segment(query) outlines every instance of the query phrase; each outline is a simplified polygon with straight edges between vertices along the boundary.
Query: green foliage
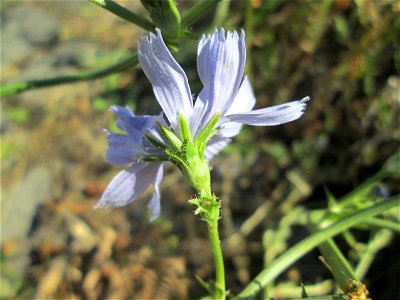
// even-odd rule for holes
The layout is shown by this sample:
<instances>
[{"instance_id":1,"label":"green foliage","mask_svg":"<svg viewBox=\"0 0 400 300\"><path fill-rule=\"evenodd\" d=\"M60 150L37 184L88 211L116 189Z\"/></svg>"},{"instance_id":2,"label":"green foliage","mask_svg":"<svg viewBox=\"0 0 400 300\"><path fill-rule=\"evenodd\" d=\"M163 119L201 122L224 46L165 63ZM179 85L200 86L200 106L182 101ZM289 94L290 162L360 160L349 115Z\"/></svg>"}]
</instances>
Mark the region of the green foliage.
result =
<instances>
[{"instance_id":1,"label":"green foliage","mask_svg":"<svg viewBox=\"0 0 400 300\"><path fill-rule=\"evenodd\" d=\"M7 118L12 122L23 124L27 122L29 118L29 113L27 109L22 107L9 107L5 109L6 118Z\"/></svg>"},{"instance_id":2,"label":"green foliage","mask_svg":"<svg viewBox=\"0 0 400 300\"><path fill-rule=\"evenodd\" d=\"M93 109L96 111L100 112L104 112L108 110L109 108L109 101L106 99L102 97L98 97L94 99L93 98L92 105Z\"/></svg>"},{"instance_id":3,"label":"green foliage","mask_svg":"<svg viewBox=\"0 0 400 300\"><path fill-rule=\"evenodd\" d=\"M288 241L292 235L292 229L294 225L306 226L313 233L317 233L325 228L329 228L353 215L367 210L375 205L389 201L376 194L374 189L380 184L383 179L392 178L399 178L400 172L398 168L399 162L399 153L390 158L379 172L349 193L337 200L330 191L326 188L327 204L327 209L319 209L309 210L302 206L292 208L280 221L276 229L265 230L263 238L263 243L265 250L264 260L266 273L275 266L276 262L286 257L287 253L292 251L297 245L288 250ZM340 233L348 243L350 250L347 255L342 252L334 240L328 236L324 242L318 245L324 263L332 273L337 284L344 293L353 293L363 289L362 280L372 263L378 251L389 244L395 235L400 230L399 205L399 195L392 198L398 204L382 212L380 216L373 216L359 220L355 228L370 232L370 239L365 243L357 240L357 236L347 229ZM273 290L273 283L268 286L269 291ZM280 294L284 293L281 287ZM308 239L312 239L313 234Z\"/></svg>"},{"instance_id":4,"label":"green foliage","mask_svg":"<svg viewBox=\"0 0 400 300\"><path fill-rule=\"evenodd\" d=\"M166 41L173 43L180 37L181 33L181 19L180 14L173 0L141 0L141 2L146 9L149 13L156 27L161 28Z\"/></svg>"},{"instance_id":5,"label":"green foliage","mask_svg":"<svg viewBox=\"0 0 400 300\"><path fill-rule=\"evenodd\" d=\"M264 287L278 276L282 272L293 263L317 246L334 236L356 225L361 223L366 219L385 212L394 207L399 206L400 196L395 196L380 203L378 203L367 208L350 214L339 220L333 223L329 226L314 233L284 252L281 256L273 261L270 266L265 269L251 281L249 285L237 296L237 299L247 299L252 298Z\"/></svg>"},{"instance_id":6,"label":"green foliage","mask_svg":"<svg viewBox=\"0 0 400 300\"><path fill-rule=\"evenodd\" d=\"M13 297L17 294L18 291L21 287L26 281L27 280L22 274L18 274L13 272L8 268L8 269L3 267L5 260L3 257L0 262L0 268L2 276L0 276L0 287L1 285L0 294L0 298L5 299L9 299Z\"/></svg>"}]
</instances>

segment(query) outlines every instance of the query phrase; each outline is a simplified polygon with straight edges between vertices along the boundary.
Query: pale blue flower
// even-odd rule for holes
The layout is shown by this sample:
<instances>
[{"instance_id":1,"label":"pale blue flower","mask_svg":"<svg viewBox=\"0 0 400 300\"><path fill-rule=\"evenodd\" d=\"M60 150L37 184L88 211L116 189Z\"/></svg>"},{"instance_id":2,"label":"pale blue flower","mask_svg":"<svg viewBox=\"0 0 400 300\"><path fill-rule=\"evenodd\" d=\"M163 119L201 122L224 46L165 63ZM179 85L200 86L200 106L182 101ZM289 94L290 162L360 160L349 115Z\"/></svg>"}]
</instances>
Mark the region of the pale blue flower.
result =
<instances>
[{"instance_id":1,"label":"pale blue flower","mask_svg":"<svg viewBox=\"0 0 400 300\"><path fill-rule=\"evenodd\" d=\"M211 138L204 152L205 160L209 160L230 142L231 138L238 134L243 124L262 126L278 125L298 119L303 114L308 98L262 109L252 110L255 104L255 98L248 78L243 76L246 54L243 30L239 36L236 32L215 31L212 35L203 36L199 43L197 57L198 72L204 87L194 103L186 75L167 48L162 38L161 31L157 29L157 35L152 33L140 41L138 55L141 66L152 85L155 96L163 111L163 116L135 116L129 108L114 106L110 110L117 116L117 127L127 134L118 134L107 131L109 146L106 157L107 162L118 165L130 164L130 166L116 175L104 192L96 207L109 206L123 206L137 199L151 184L155 188L148 206L151 213L151 221L160 214L160 201L159 184L163 176L163 168L169 159L165 152L158 149L146 138L149 134L163 144L167 144L156 122L163 124L180 137L180 113L189 125L191 135L196 139L214 116L219 113L221 117L215 127L219 128L218 133Z\"/></svg>"}]
</instances>

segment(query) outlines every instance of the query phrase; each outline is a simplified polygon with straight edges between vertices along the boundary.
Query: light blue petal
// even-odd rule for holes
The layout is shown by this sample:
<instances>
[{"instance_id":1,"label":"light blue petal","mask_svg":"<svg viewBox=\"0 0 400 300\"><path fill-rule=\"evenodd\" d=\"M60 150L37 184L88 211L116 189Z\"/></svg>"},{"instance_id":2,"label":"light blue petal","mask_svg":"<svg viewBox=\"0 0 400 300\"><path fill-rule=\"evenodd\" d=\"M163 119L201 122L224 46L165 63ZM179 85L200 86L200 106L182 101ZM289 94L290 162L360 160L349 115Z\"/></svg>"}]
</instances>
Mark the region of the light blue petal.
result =
<instances>
[{"instance_id":1,"label":"light blue petal","mask_svg":"<svg viewBox=\"0 0 400 300\"><path fill-rule=\"evenodd\" d=\"M145 139L142 144L142 149L144 157L145 156L153 156L161 158L163 158L166 160L168 160L168 156L162 151L154 147L154 145L150 143L147 139ZM158 139L161 141L162 141L162 139Z\"/></svg>"},{"instance_id":2,"label":"light blue petal","mask_svg":"<svg viewBox=\"0 0 400 300\"><path fill-rule=\"evenodd\" d=\"M204 86L203 90L200 93L194 107L194 115L191 124L192 130L197 129L197 135L214 115L219 111L223 116L232 104L235 98L242 81L246 55L243 30L239 38L237 32L225 32L223 28L219 33L216 29L212 36L203 37L199 43L197 64L200 78Z\"/></svg>"},{"instance_id":3,"label":"light blue petal","mask_svg":"<svg viewBox=\"0 0 400 300\"><path fill-rule=\"evenodd\" d=\"M117 118L116 124L119 129L126 131L125 124L128 124L135 116L133 112L131 111L129 107L115 106L115 105L110 107L109 111L113 113Z\"/></svg>"},{"instance_id":4,"label":"light blue petal","mask_svg":"<svg viewBox=\"0 0 400 300\"><path fill-rule=\"evenodd\" d=\"M160 194L159 185L163 177L163 164L161 164L155 176L153 186L154 188L152 197L149 202L148 207L149 210L151 214L150 221L152 221L156 219L160 214L161 207L160 202Z\"/></svg>"},{"instance_id":5,"label":"light blue petal","mask_svg":"<svg viewBox=\"0 0 400 300\"><path fill-rule=\"evenodd\" d=\"M206 161L210 160L222 150L226 145L230 143L231 139L223 136L219 134L217 134L211 139L206 148L204 154Z\"/></svg>"},{"instance_id":6,"label":"light blue petal","mask_svg":"<svg viewBox=\"0 0 400 300\"><path fill-rule=\"evenodd\" d=\"M156 121L164 123L163 117L159 116L153 116L145 115L135 116L131 110L127 107L115 106L111 106L110 111L116 115L117 119L116 124L118 128L125 131L132 138L134 142L138 143L142 143L143 135L145 131L151 131L156 129Z\"/></svg>"},{"instance_id":7,"label":"light blue petal","mask_svg":"<svg viewBox=\"0 0 400 300\"><path fill-rule=\"evenodd\" d=\"M181 110L187 119L190 119L193 108L192 98L187 78L183 70L175 60L167 48L162 38L161 31L156 28L157 36L151 33L149 37L145 37L139 42L138 58L144 72L150 81L152 85L154 93L160 105L169 121L174 129L178 129L178 119L179 113Z\"/></svg>"},{"instance_id":8,"label":"light blue petal","mask_svg":"<svg viewBox=\"0 0 400 300\"><path fill-rule=\"evenodd\" d=\"M246 112L251 111L254 106L256 102L256 98L255 97L249 80L247 76L246 77L245 75L242 83L231 105L228 109L225 114L227 115Z\"/></svg>"},{"instance_id":9,"label":"light blue petal","mask_svg":"<svg viewBox=\"0 0 400 300\"><path fill-rule=\"evenodd\" d=\"M228 121L251 125L258 126L270 126L282 124L295 120L302 116L306 107L306 102L311 98L306 97L301 100L291 102L279 105L261 109L259 109L243 113L228 115L224 117L221 123L228 122Z\"/></svg>"},{"instance_id":10,"label":"light blue petal","mask_svg":"<svg viewBox=\"0 0 400 300\"><path fill-rule=\"evenodd\" d=\"M226 122L220 127L219 132L219 133L225 137L230 138L235 136L238 135L243 125L243 124L235 122Z\"/></svg>"},{"instance_id":11,"label":"light blue petal","mask_svg":"<svg viewBox=\"0 0 400 300\"><path fill-rule=\"evenodd\" d=\"M104 131L107 133L108 145L108 149L106 155L106 162L116 165L122 165L126 164L131 163L137 160L138 155L143 152L140 145L134 142L130 136L123 134L118 134L110 132L106 130Z\"/></svg>"},{"instance_id":12,"label":"light blue petal","mask_svg":"<svg viewBox=\"0 0 400 300\"><path fill-rule=\"evenodd\" d=\"M126 205L135 200L144 193L144 192L153 181L161 163L143 162L137 162L132 166L122 171L116 175L108 185L101 198L95 206L94 208L97 208L111 206L118 207Z\"/></svg>"},{"instance_id":13,"label":"light blue petal","mask_svg":"<svg viewBox=\"0 0 400 300\"><path fill-rule=\"evenodd\" d=\"M256 101L252 88L247 76L245 76L243 81L237 94L232 104L226 113L227 115L247 112L251 110L254 106ZM221 126L219 132L222 136L229 137L233 137L237 135L241 130L242 124L234 122L227 122Z\"/></svg>"}]
</instances>

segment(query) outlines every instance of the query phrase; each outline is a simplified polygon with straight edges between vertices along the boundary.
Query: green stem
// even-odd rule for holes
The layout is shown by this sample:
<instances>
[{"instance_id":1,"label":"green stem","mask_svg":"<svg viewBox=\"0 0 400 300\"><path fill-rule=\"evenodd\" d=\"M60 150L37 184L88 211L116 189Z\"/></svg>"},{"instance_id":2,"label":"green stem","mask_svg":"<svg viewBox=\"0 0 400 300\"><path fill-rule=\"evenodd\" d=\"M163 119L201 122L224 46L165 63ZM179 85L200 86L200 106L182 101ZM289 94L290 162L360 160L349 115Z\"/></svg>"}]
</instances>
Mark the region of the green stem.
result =
<instances>
[{"instance_id":1,"label":"green stem","mask_svg":"<svg viewBox=\"0 0 400 300\"><path fill-rule=\"evenodd\" d=\"M214 297L216 299L225 299L225 275L223 257L220 242L218 230L218 218L214 218L206 223L207 225L209 233L212 249L214 255L214 259L216 274L216 287Z\"/></svg>"},{"instance_id":2,"label":"green stem","mask_svg":"<svg viewBox=\"0 0 400 300\"><path fill-rule=\"evenodd\" d=\"M291 248L282 255L273 261L271 265L254 278L236 298L237 299L254 299L255 295L272 280L273 280L278 276L292 264L307 253L320 244L332 237L355 225L363 222L367 219L373 216L381 213L396 206L399 206L400 196L394 196L363 210L359 211L348 216L324 229L317 232L306 238Z\"/></svg>"},{"instance_id":3,"label":"green stem","mask_svg":"<svg viewBox=\"0 0 400 300\"><path fill-rule=\"evenodd\" d=\"M90 2L111 12L117 16L138 26L148 31L154 31L155 27L153 23L146 19L142 17L127 9L113 1L109 0L89 0Z\"/></svg>"},{"instance_id":4,"label":"green stem","mask_svg":"<svg viewBox=\"0 0 400 300\"><path fill-rule=\"evenodd\" d=\"M107 76L114 73L121 72L136 65L138 61L137 53L117 63L104 68L93 71L79 73L71 75L50 78L46 79L25 81L26 82L19 82L1 86L0 91L0 96L6 96L16 94L28 90L39 88L48 87L56 85L76 82L80 81L91 80Z\"/></svg>"},{"instance_id":5,"label":"green stem","mask_svg":"<svg viewBox=\"0 0 400 300\"><path fill-rule=\"evenodd\" d=\"M375 235L369 242L365 250L361 254L360 260L359 260L358 264L355 269L356 274L361 278L365 278L364 277L370 267L376 256L376 254L390 242L394 235L391 231L387 230L379 230Z\"/></svg>"},{"instance_id":6,"label":"green stem","mask_svg":"<svg viewBox=\"0 0 400 300\"><path fill-rule=\"evenodd\" d=\"M361 285L360 279L356 275L351 265L338 247L333 239L329 238L324 242L318 245L319 251L321 252L324 262L330 270L341 290L346 294L352 292L354 288L353 285L349 285L349 279ZM309 226L311 232L318 232L318 230L322 230L324 228L322 224L326 223L324 217L321 218L311 214L309 220L310 218L311 223ZM346 230L342 232L351 247L354 248L357 246L357 242L349 230Z\"/></svg>"},{"instance_id":7,"label":"green stem","mask_svg":"<svg viewBox=\"0 0 400 300\"><path fill-rule=\"evenodd\" d=\"M377 218L371 218L369 219L364 221L363 223L369 225L369 226L373 226L379 228L383 228L388 229L395 232L399 233L400 231L400 224L397 222L395 222L388 220Z\"/></svg>"},{"instance_id":8,"label":"green stem","mask_svg":"<svg viewBox=\"0 0 400 300\"><path fill-rule=\"evenodd\" d=\"M205 15L205 12L212 6L222 0L198 0L191 8L191 9L186 12L182 17L181 26L182 29L185 29L201 16Z\"/></svg>"},{"instance_id":9,"label":"green stem","mask_svg":"<svg viewBox=\"0 0 400 300\"><path fill-rule=\"evenodd\" d=\"M336 244L332 238L330 238L325 242L320 244L318 247L323 256L324 260L329 267L337 283L343 292L348 293L353 291L353 287L348 284L350 278L351 279L361 285L360 279L356 275L353 269L348 261Z\"/></svg>"},{"instance_id":10,"label":"green stem","mask_svg":"<svg viewBox=\"0 0 400 300\"><path fill-rule=\"evenodd\" d=\"M374 186L378 185L380 181L387 177L391 175L389 172L378 172L378 173L374 175L370 178L358 186L350 192L343 197L341 199L339 203L338 204L339 208L344 208L349 205L358 203L358 200L365 197L371 191Z\"/></svg>"}]
</instances>

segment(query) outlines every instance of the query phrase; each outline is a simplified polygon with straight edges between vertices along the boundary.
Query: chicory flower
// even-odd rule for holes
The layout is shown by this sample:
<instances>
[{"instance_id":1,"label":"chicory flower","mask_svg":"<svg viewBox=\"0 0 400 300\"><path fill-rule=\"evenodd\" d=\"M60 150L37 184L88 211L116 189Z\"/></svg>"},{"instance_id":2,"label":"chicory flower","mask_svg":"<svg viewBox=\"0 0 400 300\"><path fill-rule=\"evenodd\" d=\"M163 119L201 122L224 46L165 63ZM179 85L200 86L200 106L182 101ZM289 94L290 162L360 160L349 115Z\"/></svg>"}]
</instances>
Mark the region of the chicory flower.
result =
<instances>
[{"instance_id":1,"label":"chicory flower","mask_svg":"<svg viewBox=\"0 0 400 300\"><path fill-rule=\"evenodd\" d=\"M161 31L157 29L157 35L152 33L140 41L138 54L140 65L151 83L157 100L163 111L161 116L135 116L129 108L114 106L110 109L117 117L117 127L127 134L119 134L106 131L109 145L106 157L108 163L118 165L130 164L130 166L115 176L104 192L96 207L111 206L123 206L137 199L151 184L155 188L148 206L153 221L160 213L160 199L159 184L162 179L164 165L171 162L179 166L185 176L198 193L210 194L208 161L229 143L232 137L239 133L242 125L266 126L283 124L297 119L303 115L309 96L299 100L271 107L253 110L255 99L249 80L243 75L246 55L244 33L219 31L215 30L212 35L203 36L198 45L197 62L199 76L204 86L194 103L185 73L170 53L163 40Z\"/></svg>"}]
</instances>

